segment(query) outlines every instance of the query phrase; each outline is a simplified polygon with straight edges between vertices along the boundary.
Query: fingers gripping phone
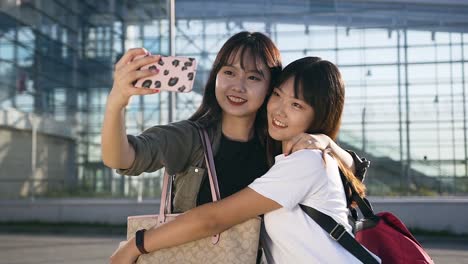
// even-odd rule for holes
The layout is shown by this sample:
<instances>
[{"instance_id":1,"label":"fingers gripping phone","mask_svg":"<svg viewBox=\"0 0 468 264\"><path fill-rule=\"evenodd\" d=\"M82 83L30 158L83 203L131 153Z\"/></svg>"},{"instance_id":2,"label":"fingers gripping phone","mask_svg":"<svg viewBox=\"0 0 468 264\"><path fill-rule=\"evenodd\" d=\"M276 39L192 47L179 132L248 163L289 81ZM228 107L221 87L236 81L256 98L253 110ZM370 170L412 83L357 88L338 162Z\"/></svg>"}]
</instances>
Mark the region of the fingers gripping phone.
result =
<instances>
[{"instance_id":1,"label":"fingers gripping phone","mask_svg":"<svg viewBox=\"0 0 468 264\"><path fill-rule=\"evenodd\" d=\"M155 75L143 78L137 80L134 86L144 88L155 88L168 91L179 92L189 92L192 90L197 67L197 63L194 58L170 56L161 56L160 61L143 66L140 70L153 69L158 69L159 73ZM145 55L134 58L137 59L143 57Z\"/></svg>"}]
</instances>

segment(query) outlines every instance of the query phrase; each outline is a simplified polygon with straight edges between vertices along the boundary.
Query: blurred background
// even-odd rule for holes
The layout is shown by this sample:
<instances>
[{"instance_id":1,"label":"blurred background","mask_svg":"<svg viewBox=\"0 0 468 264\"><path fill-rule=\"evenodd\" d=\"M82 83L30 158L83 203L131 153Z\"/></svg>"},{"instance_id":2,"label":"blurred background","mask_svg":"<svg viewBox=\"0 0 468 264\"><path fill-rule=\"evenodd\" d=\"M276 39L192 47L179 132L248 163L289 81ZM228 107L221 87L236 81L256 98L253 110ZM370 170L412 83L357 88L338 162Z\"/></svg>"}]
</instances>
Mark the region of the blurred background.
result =
<instances>
[{"instance_id":1,"label":"blurred background","mask_svg":"<svg viewBox=\"0 0 468 264\"><path fill-rule=\"evenodd\" d=\"M120 176L101 162L100 133L107 96L112 86L113 66L127 49L144 46L150 53L168 55L174 50L176 55L195 57L199 63L193 92L185 94L162 93L133 99L126 112L127 133L137 134L149 127L188 118L201 102L203 88L213 61L222 44L232 35L241 31L259 31L269 35L281 50L284 65L303 56L318 56L338 64L346 83L346 103L339 143L372 161L366 183L376 211L387 210L396 213L415 233L438 263L468 263L468 146L467 142L468 28L468 0L288 0L229 0L0 0L0 256L0 263L103 263L125 236L125 223L128 215L155 214L159 205L161 172L145 173L138 177ZM37 236L37 233L64 233L95 237L89 238ZM423 239L425 235L436 235L431 239ZM106 238L114 233L120 237Z\"/></svg>"},{"instance_id":2,"label":"blurred background","mask_svg":"<svg viewBox=\"0 0 468 264\"><path fill-rule=\"evenodd\" d=\"M319 56L339 65L347 85L346 107L339 142L342 146L356 151L373 162L367 182L370 195L387 196L465 196L468 192L467 100L468 16L468 1L401 0L395 1L374 0L244 1L177 0L175 5L174 42L176 55L195 57L200 62L193 93L176 95L175 106L170 106L167 93L133 99L127 111L127 133L136 134L151 126L187 118L199 105L204 84L216 54L228 37L240 31L259 31L268 34L281 49L284 65L303 56ZM159 198L160 172L145 174L141 177L126 177L118 175L102 164L100 150L100 132L106 99L112 85L113 64L129 48L144 47L154 54L168 54L171 40L168 1L140 0L67 1L63 0L1 0L0 8L0 198L15 199L46 197L121 197Z\"/></svg>"}]
</instances>

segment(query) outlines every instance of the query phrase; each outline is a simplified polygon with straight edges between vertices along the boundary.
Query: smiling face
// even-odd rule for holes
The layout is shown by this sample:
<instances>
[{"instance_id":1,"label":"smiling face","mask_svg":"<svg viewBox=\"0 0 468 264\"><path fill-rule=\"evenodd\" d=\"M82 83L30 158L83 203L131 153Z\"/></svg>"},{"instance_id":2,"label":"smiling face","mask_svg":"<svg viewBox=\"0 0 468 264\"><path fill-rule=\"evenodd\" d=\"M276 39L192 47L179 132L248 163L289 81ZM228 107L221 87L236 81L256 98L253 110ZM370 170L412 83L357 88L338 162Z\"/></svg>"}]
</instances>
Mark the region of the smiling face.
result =
<instances>
[{"instance_id":1,"label":"smiling face","mask_svg":"<svg viewBox=\"0 0 468 264\"><path fill-rule=\"evenodd\" d=\"M270 83L271 75L270 70L260 58L256 60L249 49L244 52L240 49L235 54L233 54L228 64L221 67L216 76L215 92L216 98L223 112L224 118L228 117L255 118L257 112L263 103L267 94ZM240 56L243 56L242 61Z\"/></svg>"},{"instance_id":2,"label":"smiling face","mask_svg":"<svg viewBox=\"0 0 468 264\"><path fill-rule=\"evenodd\" d=\"M268 102L267 108L268 114L268 132L273 139L284 142L283 144L299 134L307 131L311 125L314 119L314 109L299 96L299 98L295 98L294 93L294 75L281 84L280 87L275 88Z\"/></svg>"}]
</instances>

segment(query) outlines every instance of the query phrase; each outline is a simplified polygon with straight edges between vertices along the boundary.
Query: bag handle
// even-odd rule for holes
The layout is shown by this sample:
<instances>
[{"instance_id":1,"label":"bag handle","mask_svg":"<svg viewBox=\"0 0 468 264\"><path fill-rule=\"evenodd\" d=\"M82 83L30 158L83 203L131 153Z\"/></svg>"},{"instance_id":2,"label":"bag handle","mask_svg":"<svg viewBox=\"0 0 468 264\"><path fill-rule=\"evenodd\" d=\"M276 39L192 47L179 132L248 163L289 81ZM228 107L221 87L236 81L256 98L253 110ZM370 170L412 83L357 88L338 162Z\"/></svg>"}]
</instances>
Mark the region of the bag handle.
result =
<instances>
[{"instance_id":1,"label":"bag handle","mask_svg":"<svg viewBox=\"0 0 468 264\"><path fill-rule=\"evenodd\" d=\"M165 169L163 179L162 191L160 205L160 209L158 217L158 221L160 225L166 222L166 213L170 214L172 210L171 206L172 202L172 180L170 175L168 174L167 169ZM168 197L169 194L169 199Z\"/></svg>"},{"instance_id":2,"label":"bag handle","mask_svg":"<svg viewBox=\"0 0 468 264\"><path fill-rule=\"evenodd\" d=\"M349 202L355 201L357 204L359 209L365 218L370 218L375 217L372 207L369 201L365 198L360 197L353 185L349 182L343 172L339 168L340 177L343 184L344 190L345 188L345 193L347 192L346 188L349 188L351 192L351 195Z\"/></svg>"},{"instance_id":3,"label":"bag handle","mask_svg":"<svg viewBox=\"0 0 468 264\"><path fill-rule=\"evenodd\" d=\"M210 183L210 186L212 197L213 202L219 201L221 197L220 195L219 186L217 178L212 150L212 147L207 131L204 129L199 128L200 138L201 136L203 146L205 151L204 152L206 167L208 171L208 175Z\"/></svg>"},{"instance_id":4,"label":"bag handle","mask_svg":"<svg viewBox=\"0 0 468 264\"><path fill-rule=\"evenodd\" d=\"M199 133L204 152L205 161L209 179L212 198L213 202L220 200L220 194L216 171L214 161L211 142L208 135L207 131L195 124ZM165 170L163 180L162 192L161 196L160 209L158 217L158 222L160 225L166 222L166 214L171 213L172 197L172 189L173 177L169 175L166 169ZM219 242L220 234L217 234L212 237L212 243L215 244Z\"/></svg>"},{"instance_id":5,"label":"bag handle","mask_svg":"<svg viewBox=\"0 0 468 264\"><path fill-rule=\"evenodd\" d=\"M363 198L358 194L353 185L346 180L349 183L347 184L351 191L351 200L356 202L358 206L359 209L365 218L370 218L375 217L375 214L371 205L369 201L365 198Z\"/></svg>"}]
</instances>

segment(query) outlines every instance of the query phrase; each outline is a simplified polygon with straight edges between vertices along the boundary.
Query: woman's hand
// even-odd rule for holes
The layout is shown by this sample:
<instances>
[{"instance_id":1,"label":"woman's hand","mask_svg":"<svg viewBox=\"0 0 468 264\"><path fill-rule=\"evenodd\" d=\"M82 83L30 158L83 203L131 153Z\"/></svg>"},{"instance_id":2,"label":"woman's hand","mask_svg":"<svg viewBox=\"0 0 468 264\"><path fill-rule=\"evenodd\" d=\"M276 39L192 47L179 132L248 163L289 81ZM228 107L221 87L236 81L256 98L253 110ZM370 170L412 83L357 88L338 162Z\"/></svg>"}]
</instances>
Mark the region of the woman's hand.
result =
<instances>
[{"instance_id":1,"label":"woman's hand","mask_svg":"<svg viewBox=\"0 0 468 264\"><path fill-rule=\"evenodd\" d=\"M284 149L284 155L286 156L299 150L306 149L318 149L323 151L323 156L327 153L332 153L335 157L339 159L343 165L354 173L356 173L355 164L353 158L350 154L335 143L331 138L324 134L310 134L302 133L290 140Z\"/></svg>"},{"instance_id":2,"label":"woman's hand","mask_svg":"<svg viewBox=\"0 0 468 264\"><path fill-rule=\"evenodd\" d=\"M325 150L329 149L334 141L330 139L327 135L321 134L310 134L302 133L290 140L284 149L284 155L286 156L299 150L306 149L314 149Z\"/></svg>"},{"instance_id":3,"label":"woman's hand","mask_svg":"<svg viewBox=\"0 0 468 264\"><path fill-rule=\"evenodd\" d=\"M159 61L160 57L159 55L151 55L145 48L135 48L127 51L115 65L113 86L108 98L108 106L115 107L122 109L128 105L131 96L136 95L145 95L158 93L160 89L148 88L137 88L132 84L138 79L157 74L159 70L139 70L142 66Z\"/></svg>"}]
</instances>

